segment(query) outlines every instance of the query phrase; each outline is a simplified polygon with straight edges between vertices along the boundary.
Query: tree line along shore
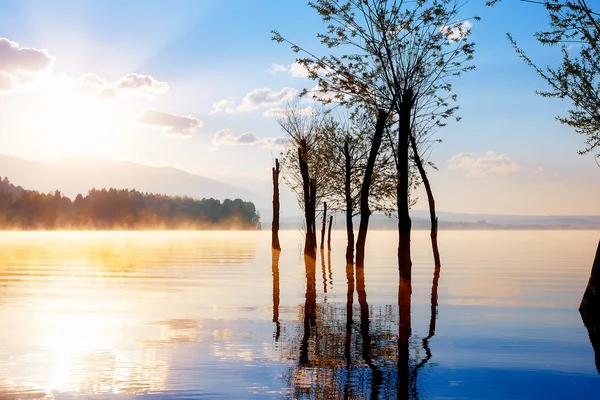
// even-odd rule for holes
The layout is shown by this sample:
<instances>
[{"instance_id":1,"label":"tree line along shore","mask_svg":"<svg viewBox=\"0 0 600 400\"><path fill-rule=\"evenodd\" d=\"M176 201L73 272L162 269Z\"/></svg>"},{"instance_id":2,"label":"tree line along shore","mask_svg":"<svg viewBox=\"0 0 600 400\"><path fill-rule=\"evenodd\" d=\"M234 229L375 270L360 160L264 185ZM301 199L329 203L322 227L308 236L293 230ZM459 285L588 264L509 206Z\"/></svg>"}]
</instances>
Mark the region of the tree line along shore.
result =
<instances>
[{"instance_id":1,"label":"tree line along shore","mask_svg":"<svg viewBox=\"0 0 600 400\"><path fill-rule=\"evenodd\" d=\"M0 229L9 230L81 230L102 230L125 229L147 230L162 229L170 230L185 229L214 230L221 229L252 230L261 229L260 217L253 203L239 199L222 201L211 198L198 200L188 197L170 196L125 189L92 189L85 195L78 194L73 201L59 191L46 194L13 185L8 179L4 178L0 183Z\"/></svg>"}]
</instances>

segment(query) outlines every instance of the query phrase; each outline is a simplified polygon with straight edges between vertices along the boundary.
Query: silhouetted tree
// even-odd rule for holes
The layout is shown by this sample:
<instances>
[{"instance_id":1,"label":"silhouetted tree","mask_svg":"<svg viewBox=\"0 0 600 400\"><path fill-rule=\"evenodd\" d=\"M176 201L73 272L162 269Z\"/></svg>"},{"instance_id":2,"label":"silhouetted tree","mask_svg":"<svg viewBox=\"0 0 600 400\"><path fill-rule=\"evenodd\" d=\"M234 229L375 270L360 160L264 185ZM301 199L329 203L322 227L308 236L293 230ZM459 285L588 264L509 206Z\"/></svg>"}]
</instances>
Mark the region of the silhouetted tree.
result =
<instances>
[{"instance_id":1,"label":"silhouetted tree","mask_svg":"<svg viewBox=\"0 0 600 400\"><path fill-rule=\"evenodd\" d=\"M276 250L280 250L281 249L278 235L279 227L280 199L279 201L279 184L280 166L279 161L276 157L275 162L275 167L272 168L273 194L273 210L272 233L272 248Z\"/></svg>"},{"instance_id":2,"label":"silhouetted tree","mask_svg":"<svg viewBox=\"0 0 600 400\"><path fill-rule=\"evenodd\" d=\"M391 148L385 147L375 159L375 165L371 172L367 173L368 156L377 152L371 152L373 129L371 116L357 109L346 119L338 119L330 118L326 119L324 134L319 137L322 141L321 150L326 156L320 159L319 164L322 170L326 171L326 180L328 207L333 210L342 212L346 214L347 247L346 252L347 262L354 263L354 235L352 218L360 212L367 213L365 206L361 207L361 196L368 199L369 206L368 210L388 212L392 207L391 201L394 189L393 181L395 173L391 159ZM362 189L366 179L369 185L368 196Z\"/></svg>"},{"instance_id":3,"label":"silhouetted tree","mask_svg":"<svg viewBox=\"0 0 600 400\"><path fill-rule=\"evenodd\" d=\"M329 252L331 249L331 232L333 220L333 215L331 215L329 221L328 230L328 234L327 245Z\"/></svg>"},{"instance_id":4,"label":"silhouetted tree","mask_svg":"<svg viewBox=\"0 0 600 400\"><path fill-rule=\"evenodd\" d=\"M435 267L440 268L441 264L437 238L438 232L438 219L436 215L435 199L431 188L431 184L427 175L421 153L423 151L420 147L413 130L409 138L411 146L414 161L419 173L422 182L425 188L427 197L430 216L430 222L431 226L430 231L430 235ZM422 141L421 143L421 147L425 147L426 142ZM425 137L421 134L421 138Z\"/></svg>"},{"instance_id":5,"label":"silhouetted tree","mask_svg":"<svg viewBox=\"0 0 600 400\"><path fill-rule=\"evenodd\" d=\"M324 156L320 148L323 142L317 138L323 134L323 115L318 111L307 113L292 104L286 110L277 120L281 128L286 134L290 142L288 149L284 156L283 161L285 168L284 180L297 196L299 204L304 211L306 229L305 254L314 257L317 244L316 237L316 204L324 197L323 185L325 174L320 166L319 159Z\"/></svg>"},{"instance_id":6,"label":"silhouetted tree","mask_svg":"<svg viewBox=\"0 0 600 400\"><path fill-rule=\"evenodd\" d=\"M321 237L321 241L320 248L322 252L324 249L325 233L326 229L327 209L327 202L323 202L323 207L322 222Z\"/></svg>"}]
</instances>

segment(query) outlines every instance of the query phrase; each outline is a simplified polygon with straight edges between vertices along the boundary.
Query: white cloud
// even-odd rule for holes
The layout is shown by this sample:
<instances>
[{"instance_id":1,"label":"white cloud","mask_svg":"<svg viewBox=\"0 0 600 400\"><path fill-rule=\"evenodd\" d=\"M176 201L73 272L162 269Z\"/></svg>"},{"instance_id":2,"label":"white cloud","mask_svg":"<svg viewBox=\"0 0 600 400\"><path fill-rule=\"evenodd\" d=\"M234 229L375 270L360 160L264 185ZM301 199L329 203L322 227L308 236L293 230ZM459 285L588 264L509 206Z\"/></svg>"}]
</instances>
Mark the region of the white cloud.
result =
<instances>
[{"instance_id":1,"label":"white cloud","mask_svg":"<svg viewBox=\"0 0 600 400\"><path fill-rule=\"evenodd\" d=\"M467 176L480 178L484 178L496 176L505 176L517 172L521 169L520 165L513 161L506 154L496 154L492 151L487 151L484 156L477 156L473 153L460 153L447 160L449 170L463 170L467 171Z\"/></svg>"},{"instance_id":2,"label":"white cloud","mask_svg":"<svg viewBox=\"0 0 600 400\"><path fill-rule=\"evenodd\" d=\"M254 89L245 96L240 104L236 107L234 98L223 99L213 104L212 109L209 114L226 113L230 114L237 112L250 112L261 108L278 105L295 97L298 92L295 88L286 87L281 90L282 91L276 92L268 88Z\"/></svg>"},{"instance_id":3,"label":"white cloud","mask_svg":"<svg viewBox=\"0 0 600 400\"><path fill-rule=\"evenodd\" d=\"M86 94L97 97L114 97L116 94L116 89L110 86L106 81L96 74L89 73L81 76L75 79L75 86L77 90Z\"/></svg>"},{"instance_id":4,"label":"white cloud","mask_svg":"<svg viewBox=\"0 0 600 400\"><path fill-rule=\"evenodd\" d=\"M270 117L283 117L289 112L290 108L273 108L266 110L263 114L263 116ZM313 115L317 112L314 108L310 107L306 107L304 108L300 108L294 111L299 115Z\"/></svg>"},{"instance_id":5,"label":"white cloud","mask_svg":"<svg viewBox=\"0 0 600 400\"><path fill-rule=\"evenodd\" d=\"M468 20L463 21L465 22L458 22L453 25L444 26L440 29L441 33L445 35L448 41L452 42L456 42L460 40L465 39L469 34L472 27L472 23Z\"/></svg>"},{"instance_id":6,"label":"white cloud","mask_svg":"<svg viewBox=\"0 0 600 400\"><path fill-rule=\"evenodd\" d=\"M267 71L272 74L276 74L280 72L289 72L290 75L295 78L309 78L309 71L302 65L296 61L289 66L273 63ZM323 69L319 69L318 72L319 75L323 75L326 74L327 70Z\"/></svg>"},{"instance_id":7,"label":"white cloud","mask_svg":"<svg viewBox=\"0 0 600 400\"><path fill-rule=\"evenodd\" d=\"M158 81L153 76L133 73L130 73L117 82L116 87L119 92L136 95L152 95L163 94L167 92L170 86L165 82Z\"/></svg>"},{"instance_id":8,"label":"white cloud","mask_svg":"<svg viewBox=\"0 0 600 400\"><path fill-rule=\"evenodd\" d=\"M236 136L233 132L228 129L222 129L214 134L213 140L213 144L217 146L222 145L254 145L261 141L254 133L250 132L244 133Z\"/></svg>"},{"instance_id":9,"label":"white cloud","mask_svg":"<svg viewBox=\"0 0 600 400\"><path fill-rule=\"evenodd\" d=\"M272 74L276 74L279 72L287 72L289 68L284 65L273 63L269 69L267 69L268 72Z\"/></svg>"},{"instance_id":10,"label":"white cloud","mask_svg":"<svg viewBox=\"0 0 600 400\"><path fill-rule=\"evenodd\" d=\"M237 135L230 130L226 128L215 133L213 139L213 145L218 146L222 145L233 146L237 145L256 146L264 149L275 150L284 150L289 143L288 138L278 137L260 138L253 133L249 132Z\"/></svg>"},{"instance_id":11,"label":"white cloud","mask_svg":"<svg viewBox=\"0 0 600 400\"><path fill-rule=\"evenodd\" d=\"M75 85L78 90L89 95L100 97L114 97L118 95L133 96L146 96L151 97L158 94L163 94L168 91L169 86L166 82L162 82L149 75L144 75L132 73L128 74L112 85L96 74L89 73L78 77L75 81Z\"/></svg>"},{"instance_id":12,"label":"white cloud","mask_svg":"<svg viewBox=\"0 0 600 400\"><path fill-rule=\"evenodd\" d=\"M268 88L257 89L253 90L245 96L241 103L237 108L238 111L246 112L269 106L274 106L286 101L291 100L298 93L297 89L286 87L279 92L275 92Z\"/></svg>"},{"instance_id":13,"label":"white cloud","mask_svg":"<svg viewBox=\"0 0 600 400\"><path fill-rule=\"evenodd\" d=\"M54 59L44 50L33 48L20 47L17 43L5 38L0 38L0 91L10 91L32 80L36 74L45 70L51 65Z\"/></svg>"},{"instance_id":14,"label":"white cloud","mask_svg":"<svg viewBox=\"0 0 600 400\"><path fill-rule=\"evenodd\" d=\"M286 149L290 144L290 142L288 138L282 137L271 137L267 138L263 138L262 141L262 148L272 150L278 150L282 151Z\"/></svg>"},{"instance_id":15,"label":"white cloud","mask_svg":"<svg viewBox=\"0 0 600 400\"><path fill-rule=\"evenodd\" d=\"M153 109L146 109L137 117L137 121L143 124L162 128L164 134L169 136L190 137L194 134L195 130L203 125L202 121L190 116L179 115Z\"/></svg>"},{"instance_id":16,"label":"white cloud","mask_svg":"<svg viewBox=\"0 0 600 400\"><path fill-rule=\"evenodd\" d=\"M235 107L235 102L234 98L230 98L226 99L223 99L213 104L211 112L208 114L214 114L223 112L228 114L236 112Z\"/></svg>"},{"instance_id":17,"label":"white cloud","mask_svg":"<svg viewBox=\"0 0 600 400\"><path fill-rule=\"evenodd\" d=\"M297 62L295 62L290 66L289 71L291 75L292 76L298 78L308 78L309 72L305 67Z\"/></svg>"}]
</instances>

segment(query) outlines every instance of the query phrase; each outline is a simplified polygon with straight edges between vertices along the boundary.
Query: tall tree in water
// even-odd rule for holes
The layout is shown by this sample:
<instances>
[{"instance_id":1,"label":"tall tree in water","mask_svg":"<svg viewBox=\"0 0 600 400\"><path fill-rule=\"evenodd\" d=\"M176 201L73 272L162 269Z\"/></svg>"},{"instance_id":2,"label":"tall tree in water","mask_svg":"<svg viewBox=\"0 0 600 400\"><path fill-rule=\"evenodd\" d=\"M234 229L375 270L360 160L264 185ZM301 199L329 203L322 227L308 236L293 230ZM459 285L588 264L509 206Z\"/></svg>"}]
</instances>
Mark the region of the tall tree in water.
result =
<instances>
[{"instance_id":1,"label":"tall tree in water","mask_svg":"<svg viewBox=\"0 0 600 400\"><path fill-rule=\"evenodd\" d=\"M272 168L273 194L273 210L272 233L272 248L275 250L281 250L278 233L279 229L279 215L280 211L279 188L280 163L276 157L275 162L275 167Z\"/></svg>"},{"instance_id":2,"label":"tall tree in water","mask_svg":"<svg viewBox=\"0 0 600 400\"><path fill-rule=\"evenodd\" d=\"M369 206L370 191L373 179L373 173L383 138L384 130L390 114L394 109L395 100L389 93L377 72L377 66L373 64L368 53L340 56L330 55L319 57L286 39L278 31L273 31L273 40L290 44L295 52L301 52L308 57L296 60L306 68L311 79L317 80L318 84L311 91L303 90L302 95L311 94L314 99L326 104L334 101L340 105L348 107L352 112L358 111L370 116L373 123L373 132L370 136L369 149L360 187L360 219L359 232L356 244L356 258L357 264L364 264L364 250L369 220L371 213ZM336 44L329 39L329 34L319 34L322 43L331 48L353 43L340 42ZM349 239L353 236L350 208L348 206L346 214L348 235ZM320 12L321 2L310 2L309 5L321 13L324 21L332 19ZM352 258L353 248L347 247L347 258Z\"/></svg>"},{"instance_id":3,"label":"tall tree in water","mask_svg":"<svg viewBox=\"0 0 600 400\"><path fill-rule=\"evenodd\" d=\"M286 134L291 143L283 160L286 173L283 178L293 191L297 194L299 203L304 211L306 230L305 247L304 251L307 256L315 257L317 244L316 235L316 205L322 197L321 185L324 175L318 165L318 158L323 153L318 149L321 142L317 137L323 128L323 116L316 111L308 113L297 107L290 107L276 120Z\"/></svg>"},{"instance_id":4,"label":"tall tree in water","mask_svg":"<svg viewBox=\"0 0 600 400\"><path fill-rule=\"evenodd\" d=\"M347 240L346 258L348 263L354 263L354 236L353 217L366 210L365 206L360 207L361 197L369 200L369 210L388 212L393 208L391 201L394 191L393 179L395 175L392 160L391 150L387 142L382 143L383 148L376 160L371 173L369 173L369 194L365 197L363 190L369 154L373 154L371 145L374 128L371 117L368 113L357 111L346 117L335 118L329 117L326 121L324 135L320 135L321 145L320 149L324 155L320 160L319 167L327 176L326 180L328 207L332 210L345 213Z\"/></svg>"},{"instance_id":5,"label":"tall tree in water","mask_svg":"<svg viewBox=\"0 0 600 400\"><path fill-rule=\"evenodd\" d=\"M274 31L274 40L291 44L294 51L307 55L297 61L309 71L309 76L319 82L315 90L332 94L333 99L350 107L366 107L376 118L372 147L375 157L369 157L368 167L374 163L384 130L392 114L396 114L399 128L395 133L395 148L397 171L397 188L396 193L399 237L398 254L400 275L410 279L411 273L410 242L411 222L408 210L410 181L409 172L410 138L415 119L427 118L441 124L455 113L457 107L449 104L457 99L451 90L450 79L473 68L469 63L473 56L474 44L469 41L470 22L459 19L459 12L464 2L460 0L419 0L415 1L393 0L319 0L309 3L327 24L327 30L317 36L326 47L336 49L335 54L319 57L284 38ZM368 202L361 198L361 209L366 208L361 214L361 227L357 241L357 264L364 256L364 244L369 213Z\"/></svg>"}]
</instances>

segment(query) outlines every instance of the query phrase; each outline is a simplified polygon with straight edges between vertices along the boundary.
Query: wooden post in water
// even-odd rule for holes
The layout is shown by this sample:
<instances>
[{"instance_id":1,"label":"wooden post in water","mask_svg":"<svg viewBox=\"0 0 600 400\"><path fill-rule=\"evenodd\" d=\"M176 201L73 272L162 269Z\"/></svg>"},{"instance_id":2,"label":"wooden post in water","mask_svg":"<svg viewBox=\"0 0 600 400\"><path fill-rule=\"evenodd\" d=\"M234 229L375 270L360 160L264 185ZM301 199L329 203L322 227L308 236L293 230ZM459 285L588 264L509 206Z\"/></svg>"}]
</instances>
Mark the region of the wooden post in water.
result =
<instances>
[{"instance_id":1,"label":"wooden post in water","mask_svg":"<svg viewBox=\"0 0 600 400\"><path fill-rule=\"evenodd\" d=\"M328 237L327 244L328 250L331 250L331 232L333 219L333 215L330 216L330 217L328 229Z\"/></svg>"},{"instance_id":2,"label":"wooden post in water","mask_svg":"<svg viewBox=\"0 0 600 400\"><path fill-rule=\"evenodd\" d=\"M278 160L276 157L275 162L275 167L272 168L273 192L273 209L272 232L272 248L275 250L281 250L278 234L279 228L279 215L280 211L279 192L279 183L280 165Z\"/></svg>"},{"instance_id":3,"label":"wooden post in water","mask_svg":"<svg viewBox=\"0 0 600 400\"><path fill-rule=\"evenodd\" d=\"M323 218L322 222L321 239L320 249L323 250L324 248L324 243L326 226L327 216L327 204L325 201L323 204Z\"/></svg>"}]
</instances>

